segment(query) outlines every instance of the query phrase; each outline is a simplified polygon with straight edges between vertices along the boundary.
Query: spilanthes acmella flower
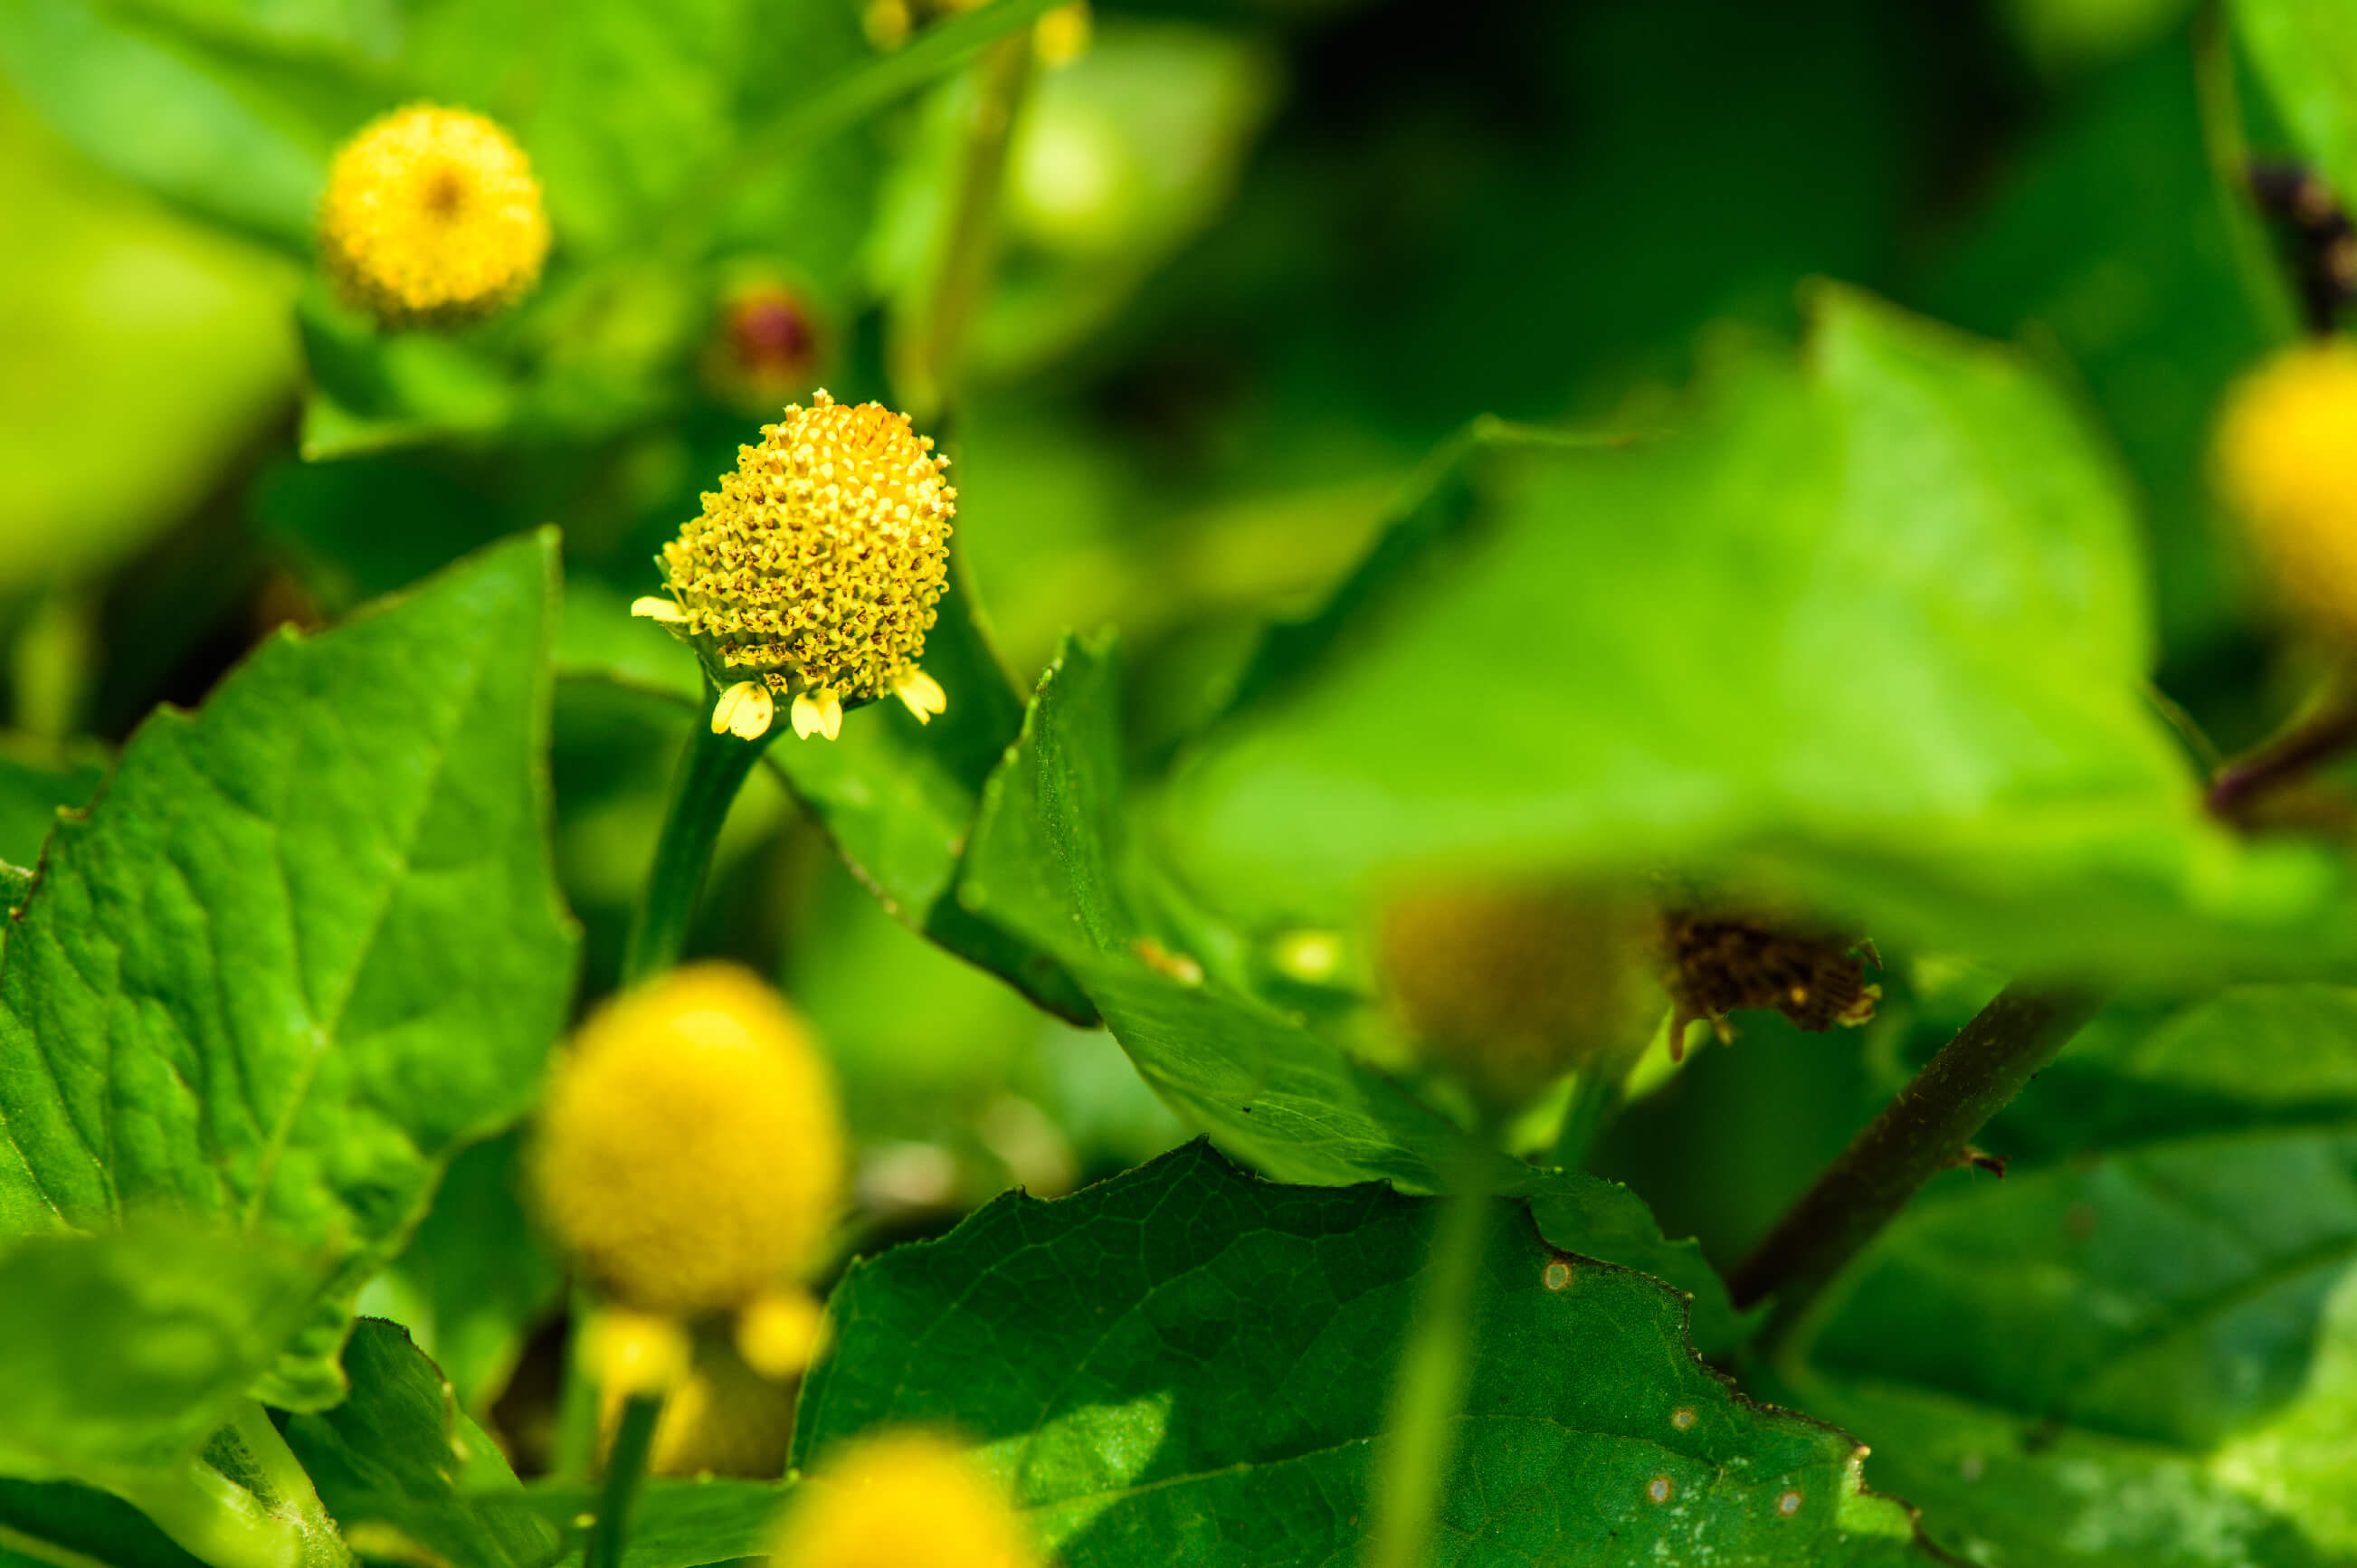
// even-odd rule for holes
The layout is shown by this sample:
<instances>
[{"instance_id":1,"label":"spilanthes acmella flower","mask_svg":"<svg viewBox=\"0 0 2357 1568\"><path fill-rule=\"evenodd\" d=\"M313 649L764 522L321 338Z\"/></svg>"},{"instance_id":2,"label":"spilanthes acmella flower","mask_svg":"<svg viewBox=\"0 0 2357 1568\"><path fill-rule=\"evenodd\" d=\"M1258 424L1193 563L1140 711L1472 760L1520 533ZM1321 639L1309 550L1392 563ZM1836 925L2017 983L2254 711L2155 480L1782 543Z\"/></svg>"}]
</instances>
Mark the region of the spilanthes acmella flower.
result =
<instances>
[{"instance_id":1,"label":"spilanthes acmella flower","mask_svg":"<svg viewBox=\"0 0 2357 1568\"><path fill-rule=\"evenodd\" d=\"M951 1440L920 1429L889 1429L857 1440L819 1466L792 1493L771 1568L1033 1568L1040 1560L1009 1504Z\"/></svg>"},{"instance_id":2,"label":"spilanthes acmella flower","mask_svg":"<svg viewBox=\"0 0 2357 1568\"><path fill-rule=\"evenodd\" d=\"M894 694L922 722L945 710L946 694L917 664L947 582L947 543L957 492L942 481L948 461L912 431L908 418L877 403L841 404L821 390L808 409L791 405L757 446L739 446L739 463L662 554L669 594L638 599L632 612L657 619L694 648L719 693L712 726L752 741L769 732L780 700L788 701L796 735L837 737L845 705Z\"/></svg>"},{"instance_id":3,"label":"spilanthes acmella flower","mask_svg":"<svg viewBox=\"0 0 2357 1568\"><path fill-rule=\"evenodd\" d=\"M2279 594L2303 619L2343 643L2357 643L2357 344L2335 341L2285 351L2272 358L2234 392L2220 422L2216 451L2218 480L2226 499L2244 523Z\"/></svg>"},{"instance_id":4,"label":"spilanthes acmella flower","mask_svg":"<svg viewBox=\"0 0 2357 1568\"><path fill-rule=\"evenodd\" d=\"M716 1313L735 1314L748 1359L771 1376L789 1375L816 1349L823 1320L797 1281L814 1261L844 1200L845 1145L834 1089L806 1029L772 989L741 967L708 962L682 968L615 999L589 1019L554 1069L533 1146L531 1175L538 1214L627 1324L640 1316L682 1320ZM619 1334L600 1369L619 1377L638 1364L671 1366L678 1358L653 1353L654 1336Z\"/></svg>"},{"instance_id":5,"label":"spilanthes acmella flower","mask_svg":"<svg viewBox=\"0 0 2357 1568\"><path fill-rule=\"evenodd\" d=\"M1649 1035L1641 935L1630 912L1616 899L1567 888L1462 886L1415 889L1393 899L1383 909L1378 939L1382 983L1393 1011L1426 1060L1456 1075L1485 1105L1510 1110L1529 1102L1550 1083L1573 1069L1627 1068Z\"/></svg>"},{"instance_id":6,"label":"spilanthes acmella flower","mask_svg":"<svg viewBox=\"0 0 2357 1568\"><path fill-rule=\"evenodd\" d=\"M538 184L524 154L495 122L468 112L420 103L395 111L368 124L336 154L321 204L318 231L323 263L345 299L390 327L451 325L491 313L520 297L537 281L551 237Z\"/></svg>"}]
</instances>

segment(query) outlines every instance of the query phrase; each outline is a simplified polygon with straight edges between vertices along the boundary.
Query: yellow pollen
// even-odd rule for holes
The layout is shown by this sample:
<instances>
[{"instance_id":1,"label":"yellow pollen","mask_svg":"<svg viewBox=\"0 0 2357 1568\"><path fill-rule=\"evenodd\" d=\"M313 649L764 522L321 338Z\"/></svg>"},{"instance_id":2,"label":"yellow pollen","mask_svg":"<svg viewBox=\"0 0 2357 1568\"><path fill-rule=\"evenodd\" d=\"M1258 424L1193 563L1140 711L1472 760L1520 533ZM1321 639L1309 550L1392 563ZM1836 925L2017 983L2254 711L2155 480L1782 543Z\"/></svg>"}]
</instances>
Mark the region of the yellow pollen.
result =
<instances>
[{"instance_id":1,"label":"yellow pollen","mask_svg":"<svg viewBox=\"0 0 2357 1568\"><path fill-rule=\"evenodd\" d=\"M2357 344L2339 341L2282 351L2235 390L2221 420L2216 448L2218 480L2225 498L2241 518L2280 596L2308 622L2342 641L2357 641Z\"/></svg>"},{"instance_id":2,"label":"yellow pollen","mask_svg":"<svg viewBox=\"0 0 2357 1568\"><path fill-rule=\"evenodd\" d=\"M947 547L956 493L941 478L947 464L901 415L876 403L841 405L821 390L808 409L791 406L758 446L740 446L738 465L663 552L663 564L678 617L661 618L694 649L718 686L757 682L778 698L789 698L797 735L837 736L844 705L896 694L923 719L946 709L946 693L917 667L946 584Z\"/></svg>"},{"instance_id":3,"label":"yellow pollen","mask_svg":"<svg viewBox=\"0 0 2357 1568\"><path fill-rule=\"evenodd\" d=\"M551 237L539 188L526 156L494 122L464 111L418 104L393 112L368 124L339 150L331 166L320 209L318 231L322 262L346 300L391 327L453 325L496 311L528 292L540 274Z\"/></svg>"}]
</instances>

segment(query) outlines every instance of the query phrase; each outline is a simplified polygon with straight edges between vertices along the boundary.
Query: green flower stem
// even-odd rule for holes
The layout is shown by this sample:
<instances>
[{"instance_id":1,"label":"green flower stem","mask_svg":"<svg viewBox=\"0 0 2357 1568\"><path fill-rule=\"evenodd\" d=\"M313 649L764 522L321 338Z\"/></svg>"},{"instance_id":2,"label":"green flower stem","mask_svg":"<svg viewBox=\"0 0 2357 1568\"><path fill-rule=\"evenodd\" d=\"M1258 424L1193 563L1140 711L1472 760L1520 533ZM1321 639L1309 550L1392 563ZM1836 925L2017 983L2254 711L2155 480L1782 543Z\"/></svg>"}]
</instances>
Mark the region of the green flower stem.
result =
<instances>
[{"instance_id":1,"label":"green flower stem","mask_svg":"<svg viewBox=\"0 0 2357 1568\"><path fill-rule=\"evenodd\" d=\"M715 846L732 804L749 772L786 719L782 711L768 734L749 743L726 731L715 735L703 715L709 714L716 694L707 692L680 769L646 887L627 939L620 977L625 986L640 983L674 965L682 953L694 907L709 870Z\"/></svg>"},{"instance_id":2,"label":"green flower stem","mask_svg":"<svg viewBox=\"0 0 2357 1568\"><path fill-rule=\"evenodd\" d=\"M1773 1295L1777 1305L1765 1336L1771 1346L1787 1338L1825 1288L1932 1176L1965 1162L1971 1139L2092 1018L2102 1000L2093 993L2044 990L2010 985L1988 1004L1854 1140L1735 1271L1728 1283L1736 1305L1746 1308Z\"/></svg>"},{"instance_id":3,"label":"green flower stem","mask_svg":"<svg viewBox=\"0 0 2357 1568\"><path fill-rule=\"evenodd\" d=\"M1598 1069L1581 1071L1565 1110L1549 1163L1566 1169L1583 1169L1597 1139L1624 1103L1625 1078Z\"/></svg>"},{"instance_id":4,"label":"green flower stem","mask_svg":"<svg viewBox=\"0 0 2357 1568\"><path fill-rule=\"evenodd\" d=\"M976 85L949 215L922 303L904 324L894 345L893 381L908 413L919 425L936 426L951 400L957 366L969 326L985 296L993 261L995 222L1000 200L1011 134L1033 70L1034 47L1028 30L1011 33L985 48L975 69Z\"/></svg>"},{"instance_id":5,"label":"green flower stem","mask_svg":"<svg viewBox=\"0 0 2357 1568\"><path fill-rule=\"evenodd\" d=\"M111 1488L140 1509L178 1545L213 1568L350 1568L355 1561L303 1468L260 1403L248 1400L209 1444L204 1457L193 1457L169 1473L127 1477Z\"/></svg>"},{"instance_id":6,"label":"green flower stem","mask_svg":"<svg viewBox=\"0 0 2357 1568\"><path fill-rule=\"evenodd\" d=\"M1491 1136L1469 1140L1458 1156L1455 1180L1440 1211L1438 1231L1400 1361L1385 1443L1377 1462L1374 1517L1366 1563L1369 1568L1421 1568L1429 1559L1433 1531L1453 1450L1471 1359L1473 1303L1492 1206L1490 1175L1494 1158Z\"/></svg>"},{"instance_id":7,"label":"green flower stem","mask_svg":"<svg viewBox=\"0 0 2357 1568\"><path fill-rule=\"evenodd\" d=\"M626 1401L609 1455L595 1520L584 1554L584 1568L620 1568L630 1524L630 1514L645 1477L654 1433L662 1404L661 1396L634 1395Z\"/></svg>"}]
</instances>

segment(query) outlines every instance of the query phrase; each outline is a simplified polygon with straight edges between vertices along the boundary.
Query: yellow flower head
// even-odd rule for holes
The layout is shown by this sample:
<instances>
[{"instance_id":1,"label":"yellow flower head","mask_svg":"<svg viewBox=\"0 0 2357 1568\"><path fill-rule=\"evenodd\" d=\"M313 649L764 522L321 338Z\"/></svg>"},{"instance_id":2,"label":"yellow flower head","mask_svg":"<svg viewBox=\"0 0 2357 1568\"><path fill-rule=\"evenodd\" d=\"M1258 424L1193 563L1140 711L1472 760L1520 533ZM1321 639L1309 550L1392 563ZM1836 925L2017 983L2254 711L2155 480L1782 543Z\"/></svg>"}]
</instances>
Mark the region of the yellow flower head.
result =
<instances>
[{"instance_id":1,"label":"yellow flower head","mask_svg":"<svg viewBox=\"0 0 2357 1568\"><path fill-rule=\"evenodd\" d=\"M540 1214L589 1276L627 1306L682 1316L744 1306L803 1269L834 1218L842 1197L845 1147L833 1088L805 1029L774 992L748 972L728 964L686 966L613 1001L589 1020L555 1071L540 1119L532 1171Z\"/></svg>"},{"instance_id":2,"label":"yellow flower head","mask_svg":"<svg viewBox=\"0 0 2357 1568\"><path fill-rule=\"evenodd\" d=\"M1561 1074L1596 1063L1630 1065L1646 1042L1642 938L1628 912L1615 900L1550 888L1442 887L1399 897L1385 908L1378 936L1383 987L1401 1023L1428 1060L1453 1072L1483 1101L1506 1110L1523 1105Z\"/></svg>"},{"instance_id":3,"label":"yellow flower head","mask_svg":"<svg viewBox=\"0 0 2357 1568\"><path fill-rule=\"evenodd\" d=\"M338 153L330 170L318 220L323 263L347 300L390 326L448 325L490 313L519 298L536 282L550 242L541 192L525 156L494 122L468 112L421 104L397 110L368 124Z\"/></svg>"},{"instance_id":4,"label":"yellow flower head","mask_svg":"<svg viewBox=\"0 0 2357 1568\"><path fill-rule=\"evenodd\" d=\"M643 597L632 609L663 622L695 648L722 695L712 727L756 739L770 727L777 698L791 696L796 733L837 736L844 703L897 694L921 721L945 709L945 694L917 667L946 581L947 546L956 492L941 479L948 462L914 434L906 416L873 403L844 406L820 390L808 409L791 406L758 446L740 446L738 466L663 553L670 597Z\"/></svg>"},{"instance_id":5,"label":"yellow flower head","mask_svg":"<svg viewBox=\"0 0 2357 1568\"><path fill-rule=\"evenodd\" d=\"M2280 593L2304 618L2343 641L2357 641L2357 344L2338 341L2284 351L2268 361L2233 392L2220 424L2216 469L2226 499L2242 519Z\"/></svg>"},{"instance_id":6,"label":"yellow flower head","mask_svg":"<svg viewBox=\"0 0 2357 1568\"><path fill-rule=\"evenodd\" d=\"M955 1444L930 1433L904 1429L863 1438L820 1468L796 1490L773 1561L774 1568L1032 1568L1039 1561L1008 1504L973 1468Z\"/></svg>"}]
</instances>

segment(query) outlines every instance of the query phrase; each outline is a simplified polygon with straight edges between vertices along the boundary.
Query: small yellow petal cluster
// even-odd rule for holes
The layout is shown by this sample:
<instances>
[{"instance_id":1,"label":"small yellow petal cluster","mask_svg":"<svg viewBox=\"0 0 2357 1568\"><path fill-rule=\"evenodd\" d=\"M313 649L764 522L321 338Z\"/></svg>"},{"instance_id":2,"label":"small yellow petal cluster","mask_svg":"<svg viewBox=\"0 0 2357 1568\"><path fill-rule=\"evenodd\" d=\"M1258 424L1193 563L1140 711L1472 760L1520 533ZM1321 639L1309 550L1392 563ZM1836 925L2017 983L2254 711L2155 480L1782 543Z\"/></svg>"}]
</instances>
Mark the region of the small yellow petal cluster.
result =
<instances>
[{"instance_id":1,"label":"small yellow petal cluster","mask_svg":"<svg viewBox=\"0 0 2357 1568\"><path fill-rule=\"evenodd\" d=\"M2357 642L2357 344L2335 341L2284 351L2265 364L2233 393L2220 424L2216 447L2218 478L2225 498L2243 521L2279 593L2304 619L2342 642Z\"/></svg>"},{"instance_id":2,"label":"small yellow petal cluster","mask_svg":"<svg viewBox=\"0 0 2357 1568\"><path fill-rule=\"evenodd\" d=\"M660 620L695 649L721 694L712 728L753 740L768 733L780 698L790 698L797 734L837 736L844 704L895 694L922 721L946 709L946 693L917 667L946 584L947 547L956 492L942 481L948 462L913 432L907 417L875 403L843 405L820 390L808 409L791 406L758 446L740 446L738 466L663 553L670 596L640 599L633 612Z\"/></svg>"},{"instance_id":3,"label":"small yellow petal cluster","mask_svg":"<svg viewBox=\"0 0 2357 1568\"><path fill-rule=\"evenodd\" d=\"M814 1472L795 1491L772 1562L773 1568L1034 1568L1039 1560L1012 1509L952 1443L928 1431L901 1429L860 1439Z\"/></svg>"},{"instance_id":4,"label":"small yellow petal cluster","mask_svg":"<svg viewBox=\"0 0 2357 1568\"><path fill-rule=\"evenodd\" d=\"M318 230L322 261L345 299L391 327L450 325L489 314L521 297L537 281L551 238L539 188L525 156L495 122L470 113L421 103L396 111L366 125L334 158L320 210Z\"/></svg>"},{"instance_id":5,"label":"small yellow petal cluster","mask_svg":"<svg viewBox=\"0 0 2357 1568\"><path fill-rule=\"evenodd\" d=\"M1524 1105L1563 1073L1593 1066L1627 1068L1641 1052L1646 1037L1643 936L1625 907L1609 897L1548 887L1443 886L1415 891L1392 900L1380 921L1378 954L1384 992L1405 1031L1427 1060L1454 1073L1481 1101L1507 1111Z\"/></svg>"},{"instance_id":6,"label":"small yellow petal cluster","mask_svg":"<svg viewBox=\"0 0 2357 1568\"><path fill-rule=\"evenodd\" d=\"M812 1262L844 1198L845 1140L833 1085L806 1030L776 993L748 972L725 963L686 966L614 1000L587 1022L555 1070L537 1130L531 1169L539 1213L591 1279L625 1308L675 1316L745 1309L791 1281Z\"/></svg>"}]
</instances>

